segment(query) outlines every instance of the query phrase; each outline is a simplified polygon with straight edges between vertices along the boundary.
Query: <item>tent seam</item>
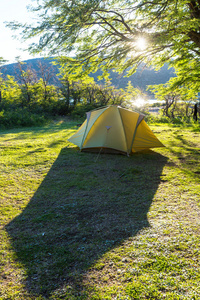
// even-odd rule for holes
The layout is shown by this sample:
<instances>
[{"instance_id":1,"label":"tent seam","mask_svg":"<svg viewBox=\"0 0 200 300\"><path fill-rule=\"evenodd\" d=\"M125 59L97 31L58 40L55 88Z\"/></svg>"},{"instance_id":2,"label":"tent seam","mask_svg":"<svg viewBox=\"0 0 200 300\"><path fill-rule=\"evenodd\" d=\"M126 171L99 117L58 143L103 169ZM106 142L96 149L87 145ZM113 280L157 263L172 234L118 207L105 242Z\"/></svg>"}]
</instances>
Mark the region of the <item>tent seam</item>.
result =
<instances>
[{"instance_id":1,"label":"tent seam","mask_svg":"<svg viewBox=\"0 0 200 300\"><path fill-rule=\"evenodd\" d=\"M81 144L80 150L82 150L82 148L84 141L85 137L89 122L91 116L91 112L88 112L87 114L87 123L85 128L85 132L84 132ZM88 119L88 113L90 114Z\"/></svg>"},{"instance_id":2,"label":"tent seam","mask_svg":"<svg viewBox=\"0 0 200 300\"><path fill-rule=\"evenodd\" d=\"M118 113L119 113L123 128L124 135L126 144L126 151L127 155L129 155L128 150L127 139L125 131L124 126L123 120L120 112L119 107L117 107L118 111Z\"/></svg>"},{"instance_id":3,"label":"tent seam","mask_svg":"<svg viewBox=\"0 0 200 300\"><path fill-rule=\"evenodd\" d=\"M131 153L133 144L134 142L137 130L137 129L139 125L142 121L144 118L145 117L141 114L140 113L137 120L137 122L133 136L131 145L129 151L129 155ZM142 116L141 120L138 119L141 117L139 116L141 116ZM138 121L139 120L139 122Z\"/></svg>"},{"instance_id":4,"label":"tent seam","mask_svg":"<svg viewBox=\"0 0 200 300\"><path fill-rule=\"evenodd\" d=\"M93 111L97 111L95 109L91 111L88 112L90 112L90 116L87 122L86 128L84 133L82 141L80 150L82 150L82 147L84 143L85 137L89 122L91 115ZM97 117L97 118L92 125L93 126L102 114L103 114L106 109ZM104 106L103 108L107 108L107 109L111 106ZM99 110L102 109L102 108L99 108ZM88 135L90 131L89 131L87 135Z\"/></svg>"}]
</instances>

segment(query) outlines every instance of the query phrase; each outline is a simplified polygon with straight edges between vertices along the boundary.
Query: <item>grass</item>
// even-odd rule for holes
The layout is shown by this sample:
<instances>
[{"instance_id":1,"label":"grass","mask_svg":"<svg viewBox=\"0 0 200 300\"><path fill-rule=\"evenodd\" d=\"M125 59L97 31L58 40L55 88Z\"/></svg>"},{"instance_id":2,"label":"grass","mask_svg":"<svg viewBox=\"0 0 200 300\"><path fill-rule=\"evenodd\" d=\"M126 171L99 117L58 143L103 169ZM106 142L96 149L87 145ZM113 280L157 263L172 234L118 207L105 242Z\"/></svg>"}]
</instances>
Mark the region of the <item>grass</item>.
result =
<instances>
[{"instance_id":1,"label":"grass","mask_svg":"<svg viewBox=\"0 0 200 300\"><path fill-rule=\"evenodd\" d=\"M49 299L172 299L200 299L200 265L199 261L200 233L200 145L199 124L185 127L156 124L150 125L153 131L166 147L128 157L117 155L96 154L80 152L66 140L77 128L75 122L58 122L42 128L31 128L1 131L0 142L0 234L1 241L0 252L0 299L40 300Z\"/></svg>"}]
</instances>

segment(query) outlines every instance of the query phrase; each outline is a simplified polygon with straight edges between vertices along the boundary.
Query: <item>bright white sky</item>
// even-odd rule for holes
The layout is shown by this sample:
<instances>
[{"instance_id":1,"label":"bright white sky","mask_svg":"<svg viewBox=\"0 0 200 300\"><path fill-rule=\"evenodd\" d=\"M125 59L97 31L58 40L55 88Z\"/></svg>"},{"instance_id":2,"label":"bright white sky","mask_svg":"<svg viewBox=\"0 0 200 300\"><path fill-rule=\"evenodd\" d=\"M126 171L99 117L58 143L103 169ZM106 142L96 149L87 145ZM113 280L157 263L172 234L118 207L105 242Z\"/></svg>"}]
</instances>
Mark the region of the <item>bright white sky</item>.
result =
<instances>
[{"instance_id":1,"label":"bright white sky","mask_svg":"<svg viewBox=\"0 0 200 300\"><path fill-rule=\"evenodd\" d=\"M11 37L17 33L15 32L5 26L4 22L6 21L10 22L11 21L16 21L24 23L30 23L33 17L33 13L27 12L26 6L34 2L34 0L0 0L0 56L7 60L9 64L10 63L15 62L15 57L20 56L20 60L24 60L35 57L29 55L27 51L26 52L22 51L28 46L20 41L20 39L15 39Z\"/></svg>"}]
</instances>

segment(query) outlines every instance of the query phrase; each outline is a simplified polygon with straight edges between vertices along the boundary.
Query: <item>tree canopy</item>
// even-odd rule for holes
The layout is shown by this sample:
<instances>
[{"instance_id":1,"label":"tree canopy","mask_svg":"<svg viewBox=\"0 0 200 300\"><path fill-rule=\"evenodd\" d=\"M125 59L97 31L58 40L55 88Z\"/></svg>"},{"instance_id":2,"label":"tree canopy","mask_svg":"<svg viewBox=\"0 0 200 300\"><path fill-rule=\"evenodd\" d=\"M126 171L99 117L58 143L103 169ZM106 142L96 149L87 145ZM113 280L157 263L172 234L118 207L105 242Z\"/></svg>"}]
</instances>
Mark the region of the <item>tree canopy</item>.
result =
<instances>
[{"instance_id":1,"label":"tree canopy","mask_svg":"<svg viewBox=\"0 0 200 300\"><path fill-rule=\"evenodd\" d=\"M105 69L109 69L113 68L120 72L128 69L131 75L141 62L155 66L158 68L167 62L176 68L177 67L184 81L190 80L194 73L195 77L199 68L200 48L200 0L108 0L37 0L35 6L28 8L38 14L38 21L34 24L18 24L13 22L8 25L14 29L22 29L21 35L25 39L29 39L35 36L39 37L39 42L35 44L31 44L29 49L32 53L44 51L48 51L50 55L62 56L63 62L67 62L72 71L78 66L82 66L83 70L94 71L101 66ZM190 64L189 74L183 70L187 64Z\"/></svg>"}]
</instances>

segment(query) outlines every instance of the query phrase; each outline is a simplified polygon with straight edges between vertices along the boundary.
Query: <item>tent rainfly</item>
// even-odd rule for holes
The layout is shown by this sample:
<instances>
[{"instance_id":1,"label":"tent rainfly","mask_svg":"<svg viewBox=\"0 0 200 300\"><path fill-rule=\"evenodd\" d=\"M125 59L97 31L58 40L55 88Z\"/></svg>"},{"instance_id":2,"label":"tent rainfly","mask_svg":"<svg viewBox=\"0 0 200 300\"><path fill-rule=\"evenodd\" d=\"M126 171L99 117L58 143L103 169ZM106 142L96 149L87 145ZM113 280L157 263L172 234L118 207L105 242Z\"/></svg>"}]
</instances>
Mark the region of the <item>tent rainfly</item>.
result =
<instances>
[{"instance_id":1,"label":"tent rainfly","mask_svg":"<svg viewBox=\"0 0 200 300\"><path fill-rule=\"evenodd\" d=\"M87 118L75 134L71 136L68 140L79 147L81 151L85 151L111 153L120 153L129 155L136 152L158 147L165 147L157 138L146 123L143 115L123 108L118 106L109 106L90 111L87 114Z\"/></svg>"}]
</instances>

